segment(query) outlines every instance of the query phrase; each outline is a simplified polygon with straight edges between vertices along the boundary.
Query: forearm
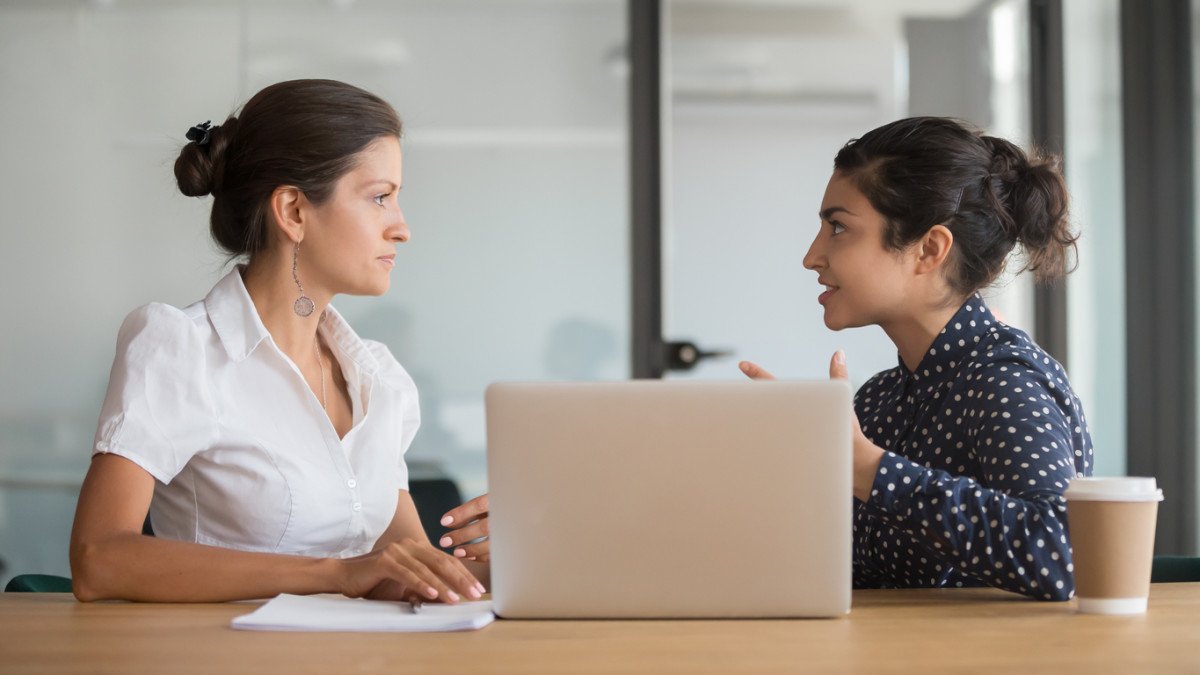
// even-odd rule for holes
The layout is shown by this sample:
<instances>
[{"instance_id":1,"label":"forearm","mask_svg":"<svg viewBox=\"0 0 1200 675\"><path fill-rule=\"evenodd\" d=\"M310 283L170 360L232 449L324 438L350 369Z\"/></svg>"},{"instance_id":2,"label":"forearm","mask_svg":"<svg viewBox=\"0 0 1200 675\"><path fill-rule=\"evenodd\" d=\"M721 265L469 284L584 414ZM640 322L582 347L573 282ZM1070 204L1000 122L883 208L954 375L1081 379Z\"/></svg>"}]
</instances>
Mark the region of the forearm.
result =
<instances>
[{"instance_id":1,"label":"forearm","mask_svg":"<svg viewBox=\"0 0 1200 675\"><path fill-rule=\"evenodd\" d=\"M1053 500L1015 497L1004 492L984 487L972 479L922 467L890 453L882 466L868 503L877 508L891 525L923 542L929 551L946 565L990 585L1044 599L1066 600L1073 589L1070 549L1059 507Z\"/></svg>"},{"instance_id":2,"label":"forearm","mask_svg":"<svg viewBox=\"0 0 1200 675\"><path fill-rule=\"evenodd\" d=\"M273 597L281 593L306 594L325 592L339 592L337 560L231 550L212 546L167 540L130 533L120 533L95 541L76 542L71 549L71 563L75 595L82 601L113 599L154 602L215 602Z\"/></svg>"}]
</instances>

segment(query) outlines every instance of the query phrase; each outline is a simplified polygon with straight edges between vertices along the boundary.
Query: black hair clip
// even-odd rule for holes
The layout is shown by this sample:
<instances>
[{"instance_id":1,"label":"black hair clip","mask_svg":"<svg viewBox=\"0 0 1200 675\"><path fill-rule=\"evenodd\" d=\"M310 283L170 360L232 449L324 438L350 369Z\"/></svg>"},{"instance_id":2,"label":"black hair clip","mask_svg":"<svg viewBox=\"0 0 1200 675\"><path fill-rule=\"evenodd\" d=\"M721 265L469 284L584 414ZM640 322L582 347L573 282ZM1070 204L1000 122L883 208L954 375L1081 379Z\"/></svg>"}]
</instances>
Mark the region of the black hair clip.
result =
<instances>
[{"instance_id":1,"label":"black hair clip","mask_svg":"<svg viewBox=\"0 0 1200 675\"><path fill-rule=\"evenodd\" d=\"M198 145L203 146L209 143L212 129L211 124L211 120L191 127L186 134L187 139L194 142Z\"/></svg>"}]
</instances>

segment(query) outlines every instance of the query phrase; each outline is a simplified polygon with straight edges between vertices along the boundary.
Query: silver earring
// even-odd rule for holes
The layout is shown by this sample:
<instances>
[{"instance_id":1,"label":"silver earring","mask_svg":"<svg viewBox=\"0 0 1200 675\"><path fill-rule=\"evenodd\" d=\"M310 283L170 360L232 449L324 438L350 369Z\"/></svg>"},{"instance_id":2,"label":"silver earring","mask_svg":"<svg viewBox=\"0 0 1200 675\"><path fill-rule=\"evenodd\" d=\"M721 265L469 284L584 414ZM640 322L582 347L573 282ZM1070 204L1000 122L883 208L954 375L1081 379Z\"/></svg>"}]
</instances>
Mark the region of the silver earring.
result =
<instances>
[{"instance_id":1,"label":"silver earring","mask_svg":"<svg viewBox=\"0 0 1200 675\"><path fill-rule=\"evenodd\" d=\"M299 248L300 244L297 242L294 249L292 272L293 278L297 286L300 296L295 300L293 308L296 314L302 317L306 317L311 315L315 308L314 302L304 294L304 290L297 274L297 269Z\"/></svg>"}]
</instances>

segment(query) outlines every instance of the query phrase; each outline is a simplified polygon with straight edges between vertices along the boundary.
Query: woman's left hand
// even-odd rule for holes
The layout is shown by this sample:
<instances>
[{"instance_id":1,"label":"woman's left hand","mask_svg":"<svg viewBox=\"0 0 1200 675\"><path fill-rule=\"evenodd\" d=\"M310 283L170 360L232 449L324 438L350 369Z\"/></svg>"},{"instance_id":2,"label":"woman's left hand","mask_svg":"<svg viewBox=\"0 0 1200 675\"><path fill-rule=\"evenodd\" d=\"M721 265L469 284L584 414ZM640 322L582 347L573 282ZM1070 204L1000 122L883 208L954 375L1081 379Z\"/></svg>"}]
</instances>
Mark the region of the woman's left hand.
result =
<instances>
[{"instance_id":1,"label":"woman's left hand","mask_svg":"<svg viewBox=\"0 0 1200 675\"><path fill-rule=\"evenodd\" d=\"M441 524L451 530L437 542L442 548L453 549L453 556L462 559L481 562L490 562L490 547L488 513L488 495L484 494L461 505L447 512L441 520ZM483 540L472 543L466 543L481 538Z\"/></svg>"},{"instance_id":2,"label":"woman's left hand","mask_svg":"<svg viewBox=\"0 0 1200 675\"><path fill-rule=\"evenodd\" d=\"M863 501L868 499L884 451L873 443L863 433L856 413L851 409L853 460L853 495ZM849 380L844 353L839 349L830 360L829 373L831 379ZM772 374L753 362L743 361L738 365L743 373L754 380L772 380L776 379Z\"/></svg>"},{"instance_id":3,"label":"woman's left hand","mask_svg":"<svg viewBox=\"0 0 1200 675\"><path fill-rule=\"evenodd\" d=\"M865 503L869 497L884 451L864 435L856 413L852 410L853 482L853 495ZM849 380L845 360L845 353L839 349L831 359L829 369L831 379Z\"/></svg>"}]
</instances>

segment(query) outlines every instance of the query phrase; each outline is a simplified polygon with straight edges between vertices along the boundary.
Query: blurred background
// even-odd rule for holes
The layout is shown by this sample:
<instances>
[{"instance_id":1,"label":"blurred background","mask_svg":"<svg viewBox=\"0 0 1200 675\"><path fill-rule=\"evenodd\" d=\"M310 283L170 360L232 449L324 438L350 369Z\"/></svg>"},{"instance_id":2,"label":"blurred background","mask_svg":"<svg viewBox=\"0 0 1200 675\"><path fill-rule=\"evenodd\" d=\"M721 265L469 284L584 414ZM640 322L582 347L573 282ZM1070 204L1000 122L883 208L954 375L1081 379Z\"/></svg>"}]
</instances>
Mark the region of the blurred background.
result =
<instances>
[{"instance_id":1,"label":"blurred background","mask_svg":"<svg viewBox=\"0 0 1200 675\"><path fill-rule=\"evenodd\" d=\"M7 316L0 341L0 582L25 571L68 575L67 540L120 325L128 311L152 300L183 306L201 298L228 267L207 234L208 199L185 199L174 186L171 166L191 124L219 121L264 85L292 78L333 77L365 88L392 102L405 122L403 205L413 237L400 251L390 293L381 298L338 297L334 303L362 336L384 341L412 374L421 392L423 425L408 455L414 476L451 476L468 498L486 491L483 389L503 379L608 380L642 376L737 378L736 360L749 357L783 377L824 378L830 353L845 347L855 385L897 362L894 348L878 328L832 333L821 322L816 276L801 267L835 152L848 140L892 119L917 114L952 115L1024 145L1065 146L1067 175L1082 236L1079 270L1050 294L1035 290L1027 275L1008 276L987 294L1003 319L1040 337L1065 362L1090 418L1098 474L1123 475L1128 469L1126 234L1123 133L1121 3L1116 0L750 0L653 2L655 61L630 56L642 0L0 0L0 279ZM636 245L635 171L658 158L658 283L642 286L632 270L647 253ZM685 341L729 355L705 359L688 370L638 369L638 350L667 348L634 338L649 292L663 343ZM640 156L629 139L641 130L630 83L651 67L658 79L656 156ZM1050 136L1036 134L1047 69L1058 73L1058 129ZM1195 550L1195 448L1187 447L1191 500L1170 553ZM1056 61L1042 53L1047 3Z\"/></svg>"}]
</instances>

